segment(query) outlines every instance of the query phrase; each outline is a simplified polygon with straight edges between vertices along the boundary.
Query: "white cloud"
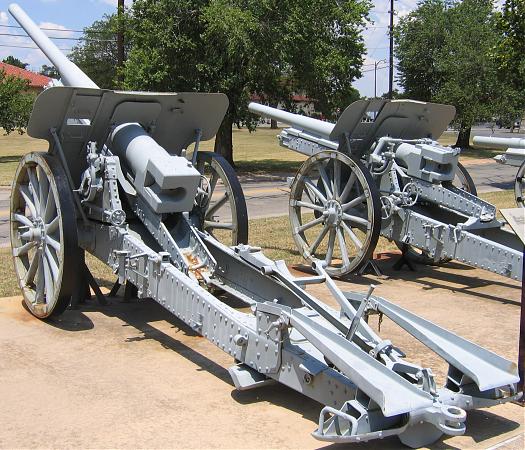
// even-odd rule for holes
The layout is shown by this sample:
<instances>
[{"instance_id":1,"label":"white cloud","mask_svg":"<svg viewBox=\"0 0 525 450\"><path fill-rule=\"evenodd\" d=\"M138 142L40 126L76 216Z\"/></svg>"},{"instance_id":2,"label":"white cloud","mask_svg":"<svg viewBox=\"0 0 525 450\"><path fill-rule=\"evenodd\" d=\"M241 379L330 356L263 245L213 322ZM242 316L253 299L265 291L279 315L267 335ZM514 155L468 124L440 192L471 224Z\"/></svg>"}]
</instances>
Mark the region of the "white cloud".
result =
<instances>
[{"instance_id":1,"label":"white cloud","mask_svg":"<svg viewBox=\"0 0 525 450\"><path fill-rule=\"evenodd\" d=\"M9 21L9 17L7 13L4 11L0 11L0 24L6 25Z\"/></svg>"}]
</instances>

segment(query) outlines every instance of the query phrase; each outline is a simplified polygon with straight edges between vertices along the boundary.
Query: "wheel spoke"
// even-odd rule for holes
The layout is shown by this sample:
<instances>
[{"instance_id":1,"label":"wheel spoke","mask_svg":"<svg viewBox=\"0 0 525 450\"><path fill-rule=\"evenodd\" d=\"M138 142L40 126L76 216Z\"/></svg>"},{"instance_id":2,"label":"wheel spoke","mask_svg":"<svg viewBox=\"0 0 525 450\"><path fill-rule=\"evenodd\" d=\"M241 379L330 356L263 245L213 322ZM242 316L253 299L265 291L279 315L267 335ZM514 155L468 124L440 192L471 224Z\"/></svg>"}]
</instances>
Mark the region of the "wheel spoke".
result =
<instances>
[{"instance_id":1,"label":"wheel spoke","mask_svg":"<svg viewBox=\"0 0 525 450\"><path fill-rule=\"evenodd\" d=\"M350 261L347 248L346 249L346 244L343 233L340 228L337 228L337 235L340 248L341 252L341 255L343 263L343 267L347 267L350 265Z\"/></svg>"},{"instance_id":2,"label":"wheel spoke","mask_svg":"<svg viewBox=\"0 0 525 450\"><path fill-rule=\"evenodd\" d=\"M206 213L205 218L208 219L212 217L214 213L222 207L228 200L229 199L228 192L225 192L221 198L213 205L210 207Z\"/></svg>"},{"instance_id":3,"label":"wheel spoke","mask_svg":"<svg viewBox=\"0 0 525 450\"><path fill-rule=\"evenodd\" d=\"M210 201L216 187L217 183L219 179L219 175L215 172L212 174L212 178L210 182Z\"/></svg>"},{"instance_id":4,"label":"wheel spoke","mask_svg":"<svg viewBox=\"0 0 525 450\"><path fill-rule=\"evenodd\" d=\"M362 243L352 229L351 229L343 220L342 225L344 229L351 239L356 247L361 251L363 247Z\"/></svg>"},{"instance_id":5,"label":"wheel spoke","mask_svg":"<svg viewBox=\"0 0 525 450\"><path fill-rule=\"evenodd\" d=\"M317 225L322 223L325 219L324 216L322 216L309 222L303 225L296 228L296 232L299 233L301 233Z\"/></svg>"},{"instance_id":6,"label":"wheel spoke","mask_svg":"<svg viewBox=\"0 0 525 450\"><path fill-rule=\"evenodd\" d=\"M43 303L44 299L45 279L44 278L42 259L42 255L39 254L34 257L38 257L39 260L37 273L37 277L35 293L35 303Z\"/></svg>"},{"instance_id":7,"label":"wheel spoke","mask_svg":"<svg viewBox=\"0 0 525 450\"><path fill-rule=\"evenodd\" d=\"M326 224L314 242L310 247L308 251L309 251L310 255L313 255L320 244L326 235L329 228Z\"/></svg>"},{"instance_id":8,"label":"wheel spoke","mask_svg":"<svg viewBox=\"0 0 525 450\"><path fill-rule=\"evenodd\" d=\"M300 201L296 201L294 205L294 206L298 207L302 207L310 209L321 212L325 211L324 210L324 208L322 206L307 202Z\"/></svg>"},{"instance_id":9,"label":"wheel spoke","mask_svg":"<svg viewBox=\"0 0 525 450\"><path fill-rule=\"evenodd\" d=\"M59 268L51 252L50 248L46 246L45 251L45 256L48 261L53 277L54 280L58 280L59 276Z\"/></svg>"},{"instance_id":10,"label":"wheel spoke","mask_svg":"<svg viewBox=\"0 0 525 450\"><path fill-rule=\"evenodd\" d=\"M342 205L343 212L344 211L345 211L356 206L360 204L367 199L365 194L363 194L358 197L345 204Z\"/></svg>"},{"instance_id":11,"label":"wheel spoke","mask_svg":"<svg viewBox=\"0 0 525 450\"><path fill-rule=\"evenodd\" d=\"M36 174L31 167L27 167L27 172L29 179L29 186L31 187L30 191L32 191L33 200L35 205L36 210L39 215L41 214L40 201L39 195L40 193L40 187L37 180Z\"/></svg>"},{"instance_id":12,"label":"wheel spoke","mask_svg":"<svg viewBox=\"0 0 525 450\"><path fill-rule=\"evenodd\" d=\"M31 216L35 218L35 219L38 217L36 207L32 199L31 193L29 191L28 187L24 185L20 185L20 192L25 202L27 207L29 208Z\"/></svg>"},{"instance_id":13,"label":"wheel spoke","mask_svg":"<svg viewBox=\"0 0 525 450\"><path fill-rule=\"evenodd\" d=\"M324 195L320 192L314 184L309 178L305 177L304 182L305 187L313 194L315 198L320 200L323 204L327 202L327 200ZM315 199L314 201L310 196L310 198L315 204Z\"/></svg>"},{"instance_id":14,"label":"wheel spoke","mask_svg":"<svg viewBox=\"0 0 525 450\"><path fill-rule=\"evenodd\" d=\"M348 221L359 224L360 225L367 226L367 230L371 224L368 220L354 215L344 214L343 215L343 220Z\"/></svg>"},{"instance_id":15,"label":"wheel spoke","mask_svg":"<svg viewBox=\"0 0 525 450\"><path fill-rule=\"evenodd\" d=\"M49 190L48 192L46 205L43 219L45 223L49 223L49 222L55 214L56 212L56 206L55 199L51 186L49 186Z\"/></svg>"},{"instance_id":16,"label":"wheel spoke","mask_svg":"<svg viewBox=\"0 0 525 450\"><path fill-rule=\"evenodd\" d=\"M329 234L328 247L326 255L325 260L326 265L329 266L332 260L334 251L335 244L336 230L333 228L331 228Z\"/></svg>"},{"instance_id":17,"label":"wheel spoke","mask_svg":"<svg viewBox=\"0 0 525 450\"><path fill-rule=\"evenodd\" d=\"M54 283L53 279L47 258L43 257L43 263L44 279L47 302L49 303L53 298L54 296Z\"/></svg>"},{"instance_id":18,"label":"wheel spoke","mask_svg":"<svg viewBox=\"0 0 525 450\"><path fill-rule=\"evenodd\" d=\"M60 242L59 242L53 238L48 235L46 235L45 239L46 243L52 247L58 252L60 251Z\"/></svg>"},{"instance_id":19,"label":"wheel spoke","mask_svg":"<svg viewBox=\"0 0 525 450\"><path fill-rule=\"evenodd\" d=\"M45 225L46 233L51 234L57 230L59 226L59 218L58 216L54 218L49 224Z\"/></svg>"},{"instance_id":20,"label":"wheel spoke","mask_svg":"<svg viewBox=\"0 0 525 450\"><path fill-rule=\"evenodd\" d=\"M49 194L49 181L43 169L38 165L37 173L39 184L39 198L40 208L44 208L47 203L47 198ZM41 210L41 214L45 212Z\"/></svg>"},{"instance_id":21,"label":"wheel spoke","mask_svg":"<svg viewBox=\"0 0 525 450\"><path fill-rule=\"evenodd\" d=\"M325 169L321 163L319 166L319 172L326 194L326 198L332 199L334 198L330 184L330 180L327 174Z\"/></svg>"},{"instance_id":22,"label":"wheel spoke","mask_svg":"<svg viewBox=\"0 0 525 450\"><path fill-rule=\"evenodd\" d=\"M224 223L206 220L204 223L204 229L218 229L233 230L235 226L231 223Z\"/></svg>"},{"instance_id":23,"label":"wheel spoke","mask_svg":"<svg viewBox=\"0 0 525 450\"><path fill-rule=\"evenodd\" d=\"M333 190L334 197L336 200L339 196L341 169L341 164L339 160L335 158L334 162L334 166L333 173L334 171Z\"/></svg>"},{"instance_id":24,"label":"wheel spoke","mask_svg":"<svg viewBox=\"0 0 525 450\"><path fill-rule=\"evenodd\" d=\"M24 226L33 227L33 225L32 221L23 215L22 214L14 213L13 216L15 220L23 224Z\"/></svg>"},{"instance_id":25,"label":"wheel spoke","mask_svg":"<svg viewBox=\"0 0 525 450\"><path fill-rule=\"evenodd\" d=\"M37 271L39 259L40 257L40 251L38 251L33 257L31 260L29 267L23 281L24 281L24 285L26 286L33 282Z\"/></svg>"},{"instance_id":26,"label":"wheel spoke","mask_svg":"<svg viewBox=\"0 0 525 450\"><path fill-rule=\"evenodd\" d=\"M25 255L35 246L36 246L36 242L31 241L19 247L17 247L13 248L13 256L18 257Z\"/></svg>"},{"instance_id":27,"label":"wheel spoke","mask_svg":"<svg viewBox=\"0 0 525 450\"><path fill-rule=\"evenodd\" d=\"M340 202L344 202L351 191L352 188L356 180L356 176L355 172L352 172L340 196Z\"/></svg>"}]
</instances>

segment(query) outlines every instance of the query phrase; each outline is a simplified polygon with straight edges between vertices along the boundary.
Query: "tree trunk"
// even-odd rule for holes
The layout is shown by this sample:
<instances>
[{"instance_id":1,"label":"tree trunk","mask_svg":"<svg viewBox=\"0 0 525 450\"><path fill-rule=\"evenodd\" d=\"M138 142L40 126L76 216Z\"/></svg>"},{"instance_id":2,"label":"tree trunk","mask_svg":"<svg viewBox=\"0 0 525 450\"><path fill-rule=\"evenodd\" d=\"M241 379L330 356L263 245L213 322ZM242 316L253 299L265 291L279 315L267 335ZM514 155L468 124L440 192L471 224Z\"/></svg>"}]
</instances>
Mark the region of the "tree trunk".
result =
<instances>
[{"instance_id":1,"label":"tree trunk","mask_svg":"<svg viewBox=\"0 0 525 450\"><path fill-rule=\"evenodd\" d=\"M459 132L456 143L454 147L465 149L470 147L470 142L471 126L466 127L462 126L461 125Z\"/></svg>"},{"instance_id":2,"label":"tree trunk","mask_svg":"<svg viewBox=\"0 0 525 450\"><path fill-rule=\"evenodd\" d=\"M215 141L214 151L222 156L234 167L233 156L232 127L233 122L230 116L226 115L223 121L220 126L216 136Z\"/></svg>"},{"instance_id":3,"label":"tree trunk","mask_svg":"<svg viewBox=\"0 0 525 450\"><path fill-rule=\"evenodd\" d=\"M277 121L273 119L271 119L271 123L270 127L271 129L275 129L279 128L277 126Z\"/></svg>"}]
</instances>

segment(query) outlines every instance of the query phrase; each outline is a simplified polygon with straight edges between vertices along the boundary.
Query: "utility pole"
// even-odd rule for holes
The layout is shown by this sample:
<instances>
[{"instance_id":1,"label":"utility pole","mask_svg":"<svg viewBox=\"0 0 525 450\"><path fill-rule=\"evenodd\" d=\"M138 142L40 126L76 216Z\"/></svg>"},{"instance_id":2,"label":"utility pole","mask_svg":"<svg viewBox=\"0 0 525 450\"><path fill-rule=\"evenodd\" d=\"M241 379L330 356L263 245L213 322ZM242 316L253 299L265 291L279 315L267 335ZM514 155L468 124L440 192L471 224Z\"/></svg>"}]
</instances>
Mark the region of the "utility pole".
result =
<instances>
[{"instance_id":1,"label":"utility pole","mask_svg":"<svg viewBox=\"0 0 525 450\"><path fill-rule=\"evenodd\" d=\"M389 59L389 99L392 99L393 95L393 87L394 65L394 0L390 0L390 23L389 32L390 36Z\"/></svg>"},{"instance_id":2,"label":"utility pole","mask_svg":"<svg viewBox=\"0 0 525 450\"><path fill-rule=\"evenodd\" d=\"M379 60L374 63L374 98L377 98L377 73L378 65L381 63L386 62L386 60Z\"/></svg>"},{"instance_id":3,"label":"utility pole","mask_svg":"<svg viewBox=\"0 0 525 450\"><path fill-rule=\"evenodd\" d=\"M125 57L124 50L124 12L125 0L118 0L117 23L118 27L117 34L117 57L118 75L119 83L123 83L122 71Z\"/></svg>"}]
</instances>

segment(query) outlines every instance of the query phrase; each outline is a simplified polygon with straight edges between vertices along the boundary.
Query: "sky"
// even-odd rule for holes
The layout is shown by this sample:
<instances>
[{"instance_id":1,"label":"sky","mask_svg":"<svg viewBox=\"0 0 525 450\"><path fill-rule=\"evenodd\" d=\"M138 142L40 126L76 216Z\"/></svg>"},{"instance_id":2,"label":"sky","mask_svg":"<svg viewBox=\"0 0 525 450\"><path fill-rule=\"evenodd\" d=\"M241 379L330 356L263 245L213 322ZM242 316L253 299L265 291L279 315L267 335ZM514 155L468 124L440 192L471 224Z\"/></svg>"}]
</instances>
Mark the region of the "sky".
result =
<instances>
[{"instance_id":1,"label":"sky","mask_svg":"<svg viewBox=\"0 0 525 450\"><path fill-rule=\"evenodd\" d=\"M106 14L115 12L117 0L17 0L17 2L39 26L46 28L53 28L73 30L81 30ZM371 22L364 33L365 44L367 49L363 70L363 77L355 82L354 86L359 90L362 96L372 97L374 93L374 62L385 61L378 64L377 79L377 92L379 96L388 91L388 51L389 42L388 33L390 0L372 0L373 6L370 15ZM45 56L38 50L23 48L4 47L7 46L33 46L32 41L26 37L11 37L4 34L23 34L23 30L6 27L6 25L17 25L7 9L12 0L0 0L0 60L9 55L13 55L25 62L30 63L30 70L39 70L43 64L49 64ZM418 0L395 0L395 23L416 7ZM80 33L65 31L45 31L51 36L59 36L69 38L79 37ZM61 39L55 41L62 49L70 49L77 41ZM126 5L132 4L132 0L126 0Z\"/></svg>"}]
</instances>

